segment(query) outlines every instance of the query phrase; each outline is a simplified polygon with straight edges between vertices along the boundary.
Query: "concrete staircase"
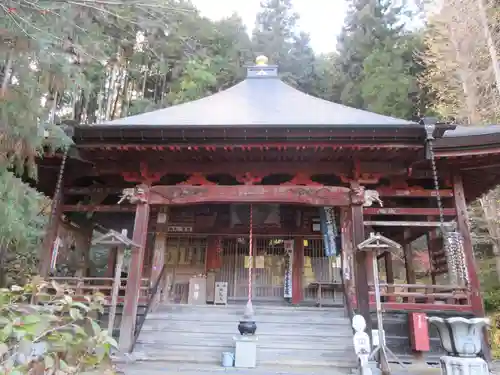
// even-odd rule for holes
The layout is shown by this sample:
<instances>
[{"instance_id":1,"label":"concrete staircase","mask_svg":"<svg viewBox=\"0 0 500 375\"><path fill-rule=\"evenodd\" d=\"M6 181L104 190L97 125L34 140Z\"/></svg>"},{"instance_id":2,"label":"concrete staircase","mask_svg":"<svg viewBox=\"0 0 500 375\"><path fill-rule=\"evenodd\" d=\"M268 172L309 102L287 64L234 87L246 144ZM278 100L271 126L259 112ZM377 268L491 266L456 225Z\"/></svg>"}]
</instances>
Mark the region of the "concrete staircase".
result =
<instances>
[{"instance_id":1,"label":"concrete staircase","mask_svg":"<svg viewBox=\"0 0 500 375\"><path fill-rule=\"evenodd\" d=\"M281 368L295 369L293 373L321 373L326 370L329 374L349 374L356 365L349 319L345 315L344 308L318 308L283 306L255 305L257 327L258 345L258 369ZM244 305L216 306L202 306L170 305L159 307L156 312L148 314L131 359L136 363L127 365L130 369L134 368L134 374L142 369L155 374L165 373L161 369L172 368L181 364L215 369L220 362L222 352L234 351L233 336L238 335L237 326L244 309ZM305 372L296 372L300 368L304 368Z\"/></svg>"}]
</instances>

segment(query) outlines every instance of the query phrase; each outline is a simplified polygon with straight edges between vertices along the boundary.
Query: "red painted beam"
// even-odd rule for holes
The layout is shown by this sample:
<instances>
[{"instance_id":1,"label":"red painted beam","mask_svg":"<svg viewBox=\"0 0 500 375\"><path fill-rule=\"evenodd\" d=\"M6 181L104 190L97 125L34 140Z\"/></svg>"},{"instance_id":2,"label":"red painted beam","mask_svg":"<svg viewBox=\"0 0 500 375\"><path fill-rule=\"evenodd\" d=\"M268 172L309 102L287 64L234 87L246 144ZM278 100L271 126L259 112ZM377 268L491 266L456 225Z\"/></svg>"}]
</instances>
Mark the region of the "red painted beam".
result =
<instances>
[{"instance_id":1,"label":"red painted beam","mask_svg":"<svg viewBox=\"0 0 500 375\"><path fill-rule=\"evenodd\" d=\"M310 175L327 174L346 175L351 172L350 166L343 161L321 161L317 160L301 161L296 161L292 163L272 161L264 162L239 162L224 159L219 161L193 162L174 160L169 158L159 159L158 155L152 154L150 159L145 155L125 160L118 162L109 160L109 154L100 159L95 158L95 152L88 156L94 159L97 167L80 172L86 175L107 174L138 173L147 169L148 173L175 174L193 174L198 173L206 175L213 174L223 174L238 175L248 173L264 175L273 174L288 174L293 176L299 173L306 173ZM359 169L361 174L368 173L391 175L407 175L408 169L403 162L375 162L359 162ZM140 157L143 167L138 161Z\"/></svg>"},{"instance_id":2,"label":"red painted beam","mask_svg":"<svg viewBox=\"0 0 500 375\"><path fill-rule=\"evenodd\" d=\"M437 193L435 190L413 189L395 189L382 187L376 189L381 197L410 197L414 198L435 197ZM453 191L450 189L441 189L440 192L440 196L443 198L453 197Z\"/></svg>"},{"instance_id":3,"label":"red painted beam","mask_svg":"<svg viewBox=\"0 0 500 375\"><path fill-rule=\"evenodd\" d=\"M346 206L350 204L350 189L342 187L318 186L282 186L260 185L239 185L237 186L153 186L151 189L150 203L154 205L176 205L210 203L273 203L306 204L316 206Z\"/></svg>"},{"instance_id":4,"label":"red painted beam","mask_svg":"<svg viewBox=\"0 0 500 375\"><path fill-rule=\"evenodd\" d=\"M75 187L65 188L64 191L66 195L78 195L101 194L121 194L126 187L124 186L122 187Z\"/></svg>"},{"instance_id":5,"label":"red painted beam","mask_svg":"<svg viewBox=\"0 0 500 375\"><path fill-rule=\"evenodd\" d=\"M381 215L398 215L421 216L439 216L439 209L435 208L376 208L369 207L371 208L364 208L364 216ZM452 208L446 208L443 210L445 216L456 216L456 209Z\"/></svg>"},{"instance_id":6,"label":"red painted beam","mask_svg":"<svg viewBox=\"0 0 500 375\"><path fill-rule=\"evenodd\" d=\"M380 149L387 150L397 149L414 150L418 150L423 149L424 145L406 144L402 143L384 144L363 144L359 143L347 144L339 144L324 142L321 143L308 141L310 142L282 142L280 143L274 142L254 144L227 144L223 143L219 144L171 144L167 145L163 144L128 144L124 145L114 144L100 144L96 143L82 144L76 146L80 149L96 149L119 150L125 151L130 150L155 150L159 151L174 150L198 151L199 147L208 148L212 150L218 149L222 149L226 151L243 150L261 149L268 150L272 149L283 150L294 148L297 150L305 150L309 149L313 150L319 148L342 150L348 149L361 150L370 150L375 151Z\"/></svg>"},{"instance_id":7,"label":"red painted beam","mask_svg":"<svg viewBox=\"0 0 500 375\"><path fill-rule=\"evenodd\" d=\"M132 205L84 205L78 204L76 205L65 205L61 208L63 212L136 212L136 207Z\"/></svg>"},{"instance_id":8,"label":"red painted beam","mask_svg":"<svg viewBox=\"0 0 500 375\"><path fill-rule=\"evenodd\" d=\"M442 311L468 312L472 312L472 305L452 305L448 304L418 303L390 303L381 303L384 311ZM377 306L373 303L369 306L374 309Z\"/></svg>"}]
</instances>

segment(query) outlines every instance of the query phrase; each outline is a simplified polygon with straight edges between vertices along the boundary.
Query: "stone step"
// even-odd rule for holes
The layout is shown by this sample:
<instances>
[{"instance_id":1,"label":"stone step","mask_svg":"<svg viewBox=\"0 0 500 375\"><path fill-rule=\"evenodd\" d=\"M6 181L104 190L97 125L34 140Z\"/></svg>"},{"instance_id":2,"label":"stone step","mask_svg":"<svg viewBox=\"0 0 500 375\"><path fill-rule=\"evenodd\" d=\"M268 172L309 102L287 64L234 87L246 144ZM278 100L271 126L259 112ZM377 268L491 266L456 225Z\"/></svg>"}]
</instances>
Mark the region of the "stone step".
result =
<instances>
[{"instance_id":1,"label":"stone step","mask_svg":"<svg viewBox=\"0 0 500 375\"><path fill-rule=\"evenodd\" d=\"M267 306L255 306L255 319L257 323L258 351L258 366L303 366L315 368L342 369L348 370L354 368L356 364L352 340L352 329L343 308L321 308L265 305ZM135 358L145 361L148 365L152 363L186 363L219 365L221 361L222 352L234 352L234 337L239 335L237 328L239 322L243 315L244 305L210 306L164 305L148 315L143 327L133 354Z\"/></svg>"},{"instance_id":2,"label":"stone step","mask_svg":"<svg viewBox=\"0 0 500 375\"><path fill-rule=\"evenodd\" d=\"M222 324L222 325L238 323L244 316L234 316L220 315L215 317L209 316L189 316L171 315L173 316L160 318L147 316L146 323L159 325L166 323L176 324L184 322L191 324L196 323ZM256 316L253 318L257 324L278 324L285 325L290 324L308 326L320 326L324 327L331 326L350 326L348 319L338 318L333 317L329 319L328 318L316 319L310 318L310 320L305 319L299 319L280 317L268 317Z\"/></svg>"},{"instance_id":3,"label":"stone step","mask_svg":"<svg viewBox=\"0 0 500 375\"><path fill-rule=\"evenodd\" d=\"M229 345L233 345L235 335L226 335L218 333L203 333L181 332L177 332L166 335L158 335L153 333L147 334L142 334L136 343L143 345L160 345L165 348L170 347L174 348L178 345L204 346L209 347L224 347ZM342 350L346 348L345 338L304 336L286 336L272 334L268 335L258 335L258 348L306 349L321 350Z\"/></svg>"},{"instance_id":4,"label":"stone step","mask_svg":"<svg viewBox=\"0 0 500 375\"><path fill-rule=\"evenodd\" d=\"M268 322L273 323L286 322L316 324L349 324L349 319L342 316L329 315L325 316L317 314L303 314L287 315L283 314L277 315L269 315L261 313L262 314L255 314L254 318L257 323L262 322ZM201 321L238 321L242 319L243 314L232 314L221 312L217 313L197 314L182 314L178 313L172 314L165 313L161 314L148 314L147 321Z\"/></svg>"},{"instance_id":5,"label":"stone step","mask_svg":"<svg viewBox=\"0 0 500 375\"><path fill-rule=\"evenodd\" d=\"M167 306L162 306L147 315L153 318L162 318L166 316L173 316L177 315L188 316L217 316L222 315L235 316L239 317L243 315L245 309L240 306L236 307L224 306L197 306L191 309L185 306L179 305L171 305ZM344 309L302 308L289 307L287 308L269 308L271 307L262 308L256 307L254 310L255 316L260 316L264 317L273 316L292 318L307 317L314 317L318 319L323 318L330 318L334 317L347 319Z\"/></svg>"},{"instance_id":6,"label":"stone step","mask_svg":"<svg viewBox=\"0 0 500 375\"><path fill-rule=\"evenodd\" d=\"M353 371L345 368L327 367L322 367L316 366L312 367L286 366L261 365L254 369L232 368L224 368L215 364L211 365L203 364L205 365L170 362L171 363L159 362L137 362L118 366L119 374L130 375L153 375L172 374L195 375L205 374L216 375L220 374L229 375L354 375Z\"/></svg>"},{"instance_id":7,"label":"stone step","mask_svg":"<svg viewBox=\"0 0 500 375\"><path fill-rule=\"evenodd\" d=\"M308 324L282 323L257 323L257 335L267 334L291 336L329 336L352 337L352 329L347 325L330 325L326 324L320 325L316 324L312 325ZM237 326L239 322L217 322L203 321L195 322L185 321L171 322L167 320L153 322L146 320L140 333L153 332L161 335L170 332L178 332L180 331L198 333L204 333L238 334Z\"/></svg>"},{"instance_id":8,"label":"stone step","mask_svg":"<svg viewBox=\"0 0 500 375\"><path fill-rule=\"evenodd\" d=\"M243 311L246 307L246 303L241 304L215 305L204 304L200 305L178 304L171 304L165 303L157 306L156 310L162 311L163 310L175 311L183 310L187 311L204 310L215 310L219 309ZM253 303L254 310L271 311L293 312L294 311L316 311L335 312L335 311L342 312L346 310L343 306L337 307L314 307L306 306L284 305L270 305Z\"/></svg>"},{"instance_id":9,"label":"stone step","mask_svg":"<svg viewBox=\"0 0 500 375\"><path fill-rule=\"evenodd\" d=\"M352 349L341 351L317 351L310 349L275 349L259 348L257 355L257 365L264 365L309 366L354 368L356 363ZM137 360L149 362L174 362L197 363L220 364L222 352L234 352L233 346L211 348L203 346L196 347L190 346L179 346L175 348L163 348L153 345L141 345L136 346L134 356Z\"/></svg>"}]
</instances>

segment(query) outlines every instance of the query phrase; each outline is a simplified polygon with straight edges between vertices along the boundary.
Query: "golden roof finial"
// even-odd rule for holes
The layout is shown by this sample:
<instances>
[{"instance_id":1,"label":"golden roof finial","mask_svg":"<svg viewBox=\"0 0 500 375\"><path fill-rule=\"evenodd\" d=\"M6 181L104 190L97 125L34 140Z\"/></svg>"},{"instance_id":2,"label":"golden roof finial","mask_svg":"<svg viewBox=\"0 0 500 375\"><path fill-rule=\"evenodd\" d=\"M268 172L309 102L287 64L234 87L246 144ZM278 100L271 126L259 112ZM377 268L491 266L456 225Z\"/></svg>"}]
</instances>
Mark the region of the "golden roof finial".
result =
<instances>
[{"instance_id":1,"label":"golden roof finial","mask_svg":"<svg viewBox=\"0 0 500 375\"><path fill-rule=\"evenodd\" d=\"M267 56L261 55L257 57L255 61L257 66L267 66L268 64L268 58L266 57Z\"/></svg>"}]
</instances>

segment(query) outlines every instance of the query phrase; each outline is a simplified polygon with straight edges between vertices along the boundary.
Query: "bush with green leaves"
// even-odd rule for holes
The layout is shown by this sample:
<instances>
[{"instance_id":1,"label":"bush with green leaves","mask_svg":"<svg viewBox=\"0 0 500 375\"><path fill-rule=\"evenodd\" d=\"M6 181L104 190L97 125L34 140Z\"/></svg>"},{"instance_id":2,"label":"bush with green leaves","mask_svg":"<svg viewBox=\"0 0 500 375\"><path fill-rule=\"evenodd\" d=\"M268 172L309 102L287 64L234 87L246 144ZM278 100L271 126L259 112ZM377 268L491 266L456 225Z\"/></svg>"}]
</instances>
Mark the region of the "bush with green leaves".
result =
<instances>
[{"instance_id":1,"label":"bush with green leaves","mask_svg":"<svg viewBox=\"0 0 500 375\"><path fill-rule=\"evenodd\" d=\"M497 312L496 313L500 312L500 288L496 287L498 288L491 288L485 291L483 294L485 310L488 312L493 313Z\"/></svg>"},{"instance_id":2,"label":"bush with green leaves","mask_svg":"<svg viewBox=\"0 0 500 375\"><path fill-rule=\"evenodd\" d=\"M74 300L72 291L61 285L43 282L32 283L24 287L14 286L9 289L0 289L0 375L71 375L75 374L86 375L108 375L115 374L110 359L110 353L116 342L106 330L102 330L94 317L103 310L104 296L97 294L85 297L85 303Z\"/></svg>"}]
</instances>

